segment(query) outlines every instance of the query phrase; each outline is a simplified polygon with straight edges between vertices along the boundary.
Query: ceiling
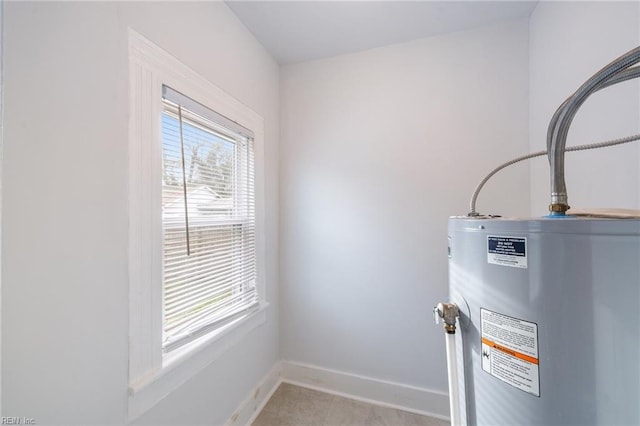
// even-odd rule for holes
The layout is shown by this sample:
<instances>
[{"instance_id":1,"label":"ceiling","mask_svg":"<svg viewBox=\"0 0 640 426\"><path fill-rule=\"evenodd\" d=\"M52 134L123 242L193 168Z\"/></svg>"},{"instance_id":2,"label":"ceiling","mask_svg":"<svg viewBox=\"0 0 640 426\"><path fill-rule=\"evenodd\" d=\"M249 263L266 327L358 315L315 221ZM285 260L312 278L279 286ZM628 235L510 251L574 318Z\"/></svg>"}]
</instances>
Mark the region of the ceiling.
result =
<instances>
[{"instance_id":1,"label":"ceiling","mask_svg":"<svg viewBox=\"0 0 640 426\"><path fill-rule=\"evenodd\" d=\"M435 1L428 0L416 1L276 1L265 0L259 1L227 0L226 4L280 64L287 64L329 57L466 29L529 16L538 2L534 1Z\"/></svg>"}]
</instances>

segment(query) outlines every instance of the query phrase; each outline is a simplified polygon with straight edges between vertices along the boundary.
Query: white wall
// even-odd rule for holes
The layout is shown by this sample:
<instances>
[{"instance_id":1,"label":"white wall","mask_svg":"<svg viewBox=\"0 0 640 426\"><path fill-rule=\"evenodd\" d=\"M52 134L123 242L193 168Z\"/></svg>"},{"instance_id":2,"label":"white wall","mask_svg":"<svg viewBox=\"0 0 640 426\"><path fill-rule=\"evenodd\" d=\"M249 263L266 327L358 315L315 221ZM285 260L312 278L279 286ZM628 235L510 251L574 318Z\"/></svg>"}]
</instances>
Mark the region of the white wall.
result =
<instances>
[{"instance_id":1,"label":"white wall","mask_svg":"<svg viewBox=\"0 0 640 426\"><path fill-rule=\"evenodd\" d=\"M278 165L278 66L222 2L129 3L125 2L83 3L39 3L5 2L5 151L3 176L2 247L2 376L3 416L31 416L40 424L122 424L126 421L128 345L128 220L127 213L128 75L127 26L138 31L265 118L268 296L272 305L267 322L142 417L138 423L222 424L278 359L277 327Z\"/></svg>"},{"instance_id":2,"label":"white wall","mask_svg":"<svg viewBox=\"0 0 640 426\"><path fill-rule=\"evenodd\" d=\"M530 150L535 151L546 149L546 133L550 118L560 104L588 78L612 60L640 43L639 2L541 2L532 14L530 22ZM569 203L573 208L617 207L622 208L640 208L640 151L637 143L581 153L567 153L565 166ZM569 133L566 146L596 142L638 133L640 129L640 90L637 80L606 89L593 95L578 112ZM545 215L550 201L549 167L545 158L531 161L531 213L535 216Z\"/></svg>"},{"instance_id":3,"label":"white wall","mask_svg":"<svg viewBox=\"0 0 640 426\"><path fill-rule=\"evenodd\" d=\"M442 330L433 324L431 307L447 295L447 216L468 213L468 199L477 182L496 165L528 150L528 21L519 21L327 59L283 67L281 74L281 142L280 146L281 280L281 351L283 359L439 391L447 390ZM524 165L504 172L493 180L480 197L481 212L517 215L529 212L529 169Z\"/></svg>"}]
</instances>

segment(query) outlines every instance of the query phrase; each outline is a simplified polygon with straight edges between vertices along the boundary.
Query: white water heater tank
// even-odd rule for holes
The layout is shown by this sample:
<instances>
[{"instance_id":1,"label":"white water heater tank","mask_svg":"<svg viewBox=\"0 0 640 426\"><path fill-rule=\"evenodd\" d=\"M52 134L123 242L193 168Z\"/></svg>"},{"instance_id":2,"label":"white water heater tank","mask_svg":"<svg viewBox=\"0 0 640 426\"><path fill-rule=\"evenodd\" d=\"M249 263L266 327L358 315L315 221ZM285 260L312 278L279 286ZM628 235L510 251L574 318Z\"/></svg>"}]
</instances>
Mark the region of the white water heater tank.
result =
<instances>
[{"instance_id":1,"label":"white water heater tank","mask_svg":"<svg viewBox=\"0 0 640 426\"><path fill-rule=\"evenodd\" d=\"M457 336L458 383L462 397L461 417L464 424L477 425L640 425L640 219L567 218L512 219L494 218L451 218L449 222L449 246L450 300L460 308L459 329Z\"/></svg>"}]
</instances>

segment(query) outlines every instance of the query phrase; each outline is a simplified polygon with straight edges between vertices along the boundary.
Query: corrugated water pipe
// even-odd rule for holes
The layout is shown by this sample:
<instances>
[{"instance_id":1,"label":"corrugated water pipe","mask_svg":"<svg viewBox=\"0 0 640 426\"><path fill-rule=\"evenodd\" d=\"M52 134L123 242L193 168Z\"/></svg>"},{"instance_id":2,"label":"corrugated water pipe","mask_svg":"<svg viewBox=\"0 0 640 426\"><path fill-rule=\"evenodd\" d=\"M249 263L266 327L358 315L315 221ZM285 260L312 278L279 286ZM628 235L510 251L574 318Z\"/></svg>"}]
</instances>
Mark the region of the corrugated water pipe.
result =
<instances>
[{"instance_id":1,"label":"corrugated water pipe","mask_svg":"<svg viewBox=\"0 0 640 426\"><path fill-rule=\"evenodd\" d=\"M640 77L640 66L631 66L640 62L640 46L621 56L603 68L583 84L577 91L564 101L552 116L547 133L547 150L537 152L519 157L502 164L490 172L478 185L472 194L468 216L480 216L476 209L477 199L481 190L490 178L502 169L521 161L540 156L547 155L549 159L551 176L551 203L549 207L552 215L563 216L569 208L564 175L564 153L612 146L640 140L640 134L593 144L582 145L566 148L566 139L571 122L580 107L589 96L597 91L616 84Z\"/></svg>"}]
</instances>

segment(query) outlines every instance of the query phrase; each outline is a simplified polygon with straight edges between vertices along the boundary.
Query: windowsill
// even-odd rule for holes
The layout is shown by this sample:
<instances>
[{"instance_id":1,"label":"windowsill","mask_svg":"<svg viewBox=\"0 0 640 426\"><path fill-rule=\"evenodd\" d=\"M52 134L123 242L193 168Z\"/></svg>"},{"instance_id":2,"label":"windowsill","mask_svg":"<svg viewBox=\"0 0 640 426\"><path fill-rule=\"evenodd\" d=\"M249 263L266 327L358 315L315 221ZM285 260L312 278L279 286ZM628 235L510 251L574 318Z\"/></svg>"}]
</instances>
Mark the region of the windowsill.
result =
<instances>
[{"instance_id":1,"label":"windowsill","mask_svg":"<svg viewBox=\"0 0 640 426\"><path fill-rule=\"evenodd\" d=\"M266 312L269 303L261 303L259 310L244 317L190 343L165 355L163 359L163 368L129 386L128 417L129 422L134 420L150 409L161 400L187 381L237 343L255 328L266 322Z\"/></svg>"}]
</instances>

